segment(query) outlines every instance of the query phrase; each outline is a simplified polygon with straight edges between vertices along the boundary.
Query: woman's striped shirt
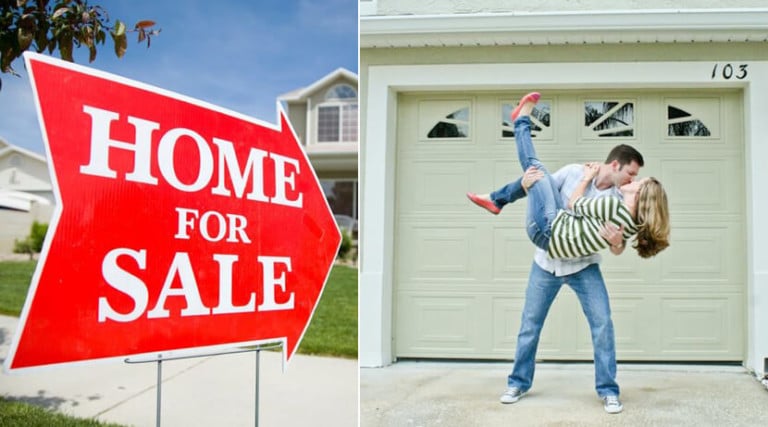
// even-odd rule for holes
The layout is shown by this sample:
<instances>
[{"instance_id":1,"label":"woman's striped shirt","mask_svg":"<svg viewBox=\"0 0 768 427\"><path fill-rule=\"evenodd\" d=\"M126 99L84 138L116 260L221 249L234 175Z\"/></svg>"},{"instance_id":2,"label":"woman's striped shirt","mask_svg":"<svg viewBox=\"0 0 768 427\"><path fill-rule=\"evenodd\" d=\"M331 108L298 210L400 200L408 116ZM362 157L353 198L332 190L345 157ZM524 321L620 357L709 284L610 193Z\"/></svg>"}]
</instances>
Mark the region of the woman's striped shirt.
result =
<instances>
[{"instance_id":1,"label":"woman's striped shirt","mask_svg":"<svg viewBox=\"0 0 768 427\"><path fill-rule=\"evenodd\" d=\"M607 222L613 223L618 227L623 226L623 234L625 241L637 233L637 226L632 218L631 214L621 199L614 197L588 198L581 197L574 202L573 213L561 210L555 219L552 226L552 233L548 249L549 256L555 258L569 258L585 256L595 253L602 249L608 248L610 244L600 236L599 231L602 225Z\"/></svg>"}]
</instances>

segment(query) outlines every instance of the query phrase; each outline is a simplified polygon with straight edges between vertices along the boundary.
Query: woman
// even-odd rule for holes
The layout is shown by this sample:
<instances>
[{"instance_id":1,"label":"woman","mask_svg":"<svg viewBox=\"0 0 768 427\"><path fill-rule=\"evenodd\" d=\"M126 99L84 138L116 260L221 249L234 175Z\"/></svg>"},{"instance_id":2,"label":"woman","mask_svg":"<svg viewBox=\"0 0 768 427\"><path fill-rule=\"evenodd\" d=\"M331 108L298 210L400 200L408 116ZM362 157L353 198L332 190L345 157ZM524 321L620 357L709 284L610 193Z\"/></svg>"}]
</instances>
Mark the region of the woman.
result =
<instances>
[{"instance_id":1,"label":"woman","mask_svg":"<svg viewBox=\"0 0 768 427\"><path fill-rule=\"evenodd\" d=\"M543 172L541 179L528 188L528 209L526 223L529 237L534 244L543 249L553 258L568 258L588 255L609 247L609 243L599 235L601 224L610 222L623 229L624 239L636 236L633 246L641 257L650 258L669 246L669 220L667 196L659 181L654 178L645 178L620 187L623 200L616 197L590 198L581 197L597 172L597 165L591 164L585 165L585 175L579 186L575 189L567 207L572 213L565 210L552 177L537 157L532 141L530 131L531 122L529 116L540 96L536 91L525 95L512 113L515 130L515 136L519 159L524 172L531 166Z\"/></svg>"}]
</instances>

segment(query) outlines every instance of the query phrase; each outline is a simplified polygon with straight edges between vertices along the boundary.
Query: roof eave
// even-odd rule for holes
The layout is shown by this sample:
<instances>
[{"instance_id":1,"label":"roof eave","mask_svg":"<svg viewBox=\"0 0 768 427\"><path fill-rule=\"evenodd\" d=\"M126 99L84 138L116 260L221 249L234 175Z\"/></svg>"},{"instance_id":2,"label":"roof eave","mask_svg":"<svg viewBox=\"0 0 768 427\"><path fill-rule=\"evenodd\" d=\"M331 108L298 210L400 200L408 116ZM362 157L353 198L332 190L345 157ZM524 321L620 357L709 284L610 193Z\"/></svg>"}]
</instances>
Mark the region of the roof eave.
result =
<instances>
[{"instance_id":1,"label":"roof eave","mask_svg":"<svg viewBox=\"0 0 768 427\"><path fill-rule=\"evenodd\" d=\"M631 43L720 42L768 42L768 8L755 9L635 10L573 12L452 14L440 15L376 16L363 16L360 20L360 48L523 45Z\"/></svg>"}]
</instances>

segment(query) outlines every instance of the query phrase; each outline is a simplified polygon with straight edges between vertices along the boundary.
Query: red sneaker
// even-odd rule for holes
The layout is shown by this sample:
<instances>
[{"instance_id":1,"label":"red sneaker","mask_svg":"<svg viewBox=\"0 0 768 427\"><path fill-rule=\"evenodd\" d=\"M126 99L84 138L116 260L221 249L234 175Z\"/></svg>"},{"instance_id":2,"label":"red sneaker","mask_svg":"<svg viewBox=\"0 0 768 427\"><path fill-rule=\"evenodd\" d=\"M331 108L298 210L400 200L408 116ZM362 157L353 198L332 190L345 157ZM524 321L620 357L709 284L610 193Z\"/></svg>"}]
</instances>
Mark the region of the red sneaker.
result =
<instances>
[{"instance_id":1,"label":"red sneaker","mask_svg":"<svg viewBox=\"0 0 768 427\"><path fill-rule=\"evenodd\" d=\"M532 92L527 94L520 100L518 104L512 112L511 115L511 120L514 122L519 115L520 111L525 104L529 102L537 103L540 98L540 93L536 92Z\"/></svg>"},{"instance_id":2,"label":"red sneaker","mask_svg":"<svg viewBox=\"0 0 768 427\"><path fill-rule=\"evenodd\" d=\"M470 201L479 206L485 209L496 216L500 213L501 209L496 206L491 200L484 199L473 193L469 192L466 194Z\"/></svg>"}]
</instances>

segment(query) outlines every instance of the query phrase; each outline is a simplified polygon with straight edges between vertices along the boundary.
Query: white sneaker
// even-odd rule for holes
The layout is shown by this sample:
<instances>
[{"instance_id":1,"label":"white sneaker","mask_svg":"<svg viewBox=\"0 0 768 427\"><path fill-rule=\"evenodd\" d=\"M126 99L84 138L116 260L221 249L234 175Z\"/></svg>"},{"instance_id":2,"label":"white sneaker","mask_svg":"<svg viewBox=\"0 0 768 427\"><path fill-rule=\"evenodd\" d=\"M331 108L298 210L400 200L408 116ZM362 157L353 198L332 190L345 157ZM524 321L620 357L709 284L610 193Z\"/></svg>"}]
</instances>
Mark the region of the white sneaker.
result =
<instances>
[{"instance_id":1,"label":"white sneaker","mask_svg":"<svg viewBox=\"0 0 768 427\"><path fill-rule=\"evenodd\" d=\"M619 396L610 395L612 396L604 396L603 399L604 404L604 408L606 412L612 414L616 414L622 412L623 406L618 397Z\"/></svg>"},{"instance_id":2,"label":"white sneaker","mask_svg":"<svg viewBox=\"0 0 768 427\"><path fill-rule=\"evenodd\" d=\"M526 393L515 387L509 387L505 393L500 397L500 402L505 404L514 403L518 401Z\"/></svg>"}]
</instances>

